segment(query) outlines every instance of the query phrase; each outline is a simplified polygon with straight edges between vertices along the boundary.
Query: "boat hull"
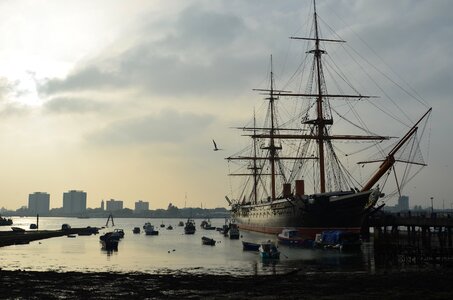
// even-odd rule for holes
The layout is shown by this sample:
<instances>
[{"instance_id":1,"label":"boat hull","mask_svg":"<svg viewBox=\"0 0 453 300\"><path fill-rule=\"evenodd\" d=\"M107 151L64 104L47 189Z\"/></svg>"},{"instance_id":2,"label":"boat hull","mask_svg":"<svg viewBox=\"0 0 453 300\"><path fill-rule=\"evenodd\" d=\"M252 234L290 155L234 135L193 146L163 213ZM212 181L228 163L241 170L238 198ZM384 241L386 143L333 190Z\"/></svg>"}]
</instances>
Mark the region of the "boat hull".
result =
<instances>
[{"instance_id":1,"label":"boat hull","mask_svg":"<svg viewBox=\"0 0 453 300\"><path fill-rule=\"evenodd\" d=\"M214 239L206 237L202 237L202 244L205 245L215 246L216 242Z\"/></svg>"},{"instance_id":2,"label":"boat hull","mask_svg":"<svg viewBox=\"0 0 453 300\"><path fill-rule=\"evenodd\" d=\"M260 244L250 242L242 241L243 246L243 250L246 251L259 251Z\"/></svg>"},{"instance_id":3,"label":"boat hull","mask_svg":"<svg viewBox=\"0 0 453 300\"><path fill-rule=\"evenodd\" d=\"M145 234L147 235L156 236L154 235L159 235L159 231L153 230L145 230Z\"/></svg>"},{"instance_id":4,"label":"boat hull","mask_svg":"<svg viewBox=\"0 0 453 300\"><path fill-rule=\"evenodd\" d=\"M271 259L279 259L280 255L280 253L274 243L264 243L262 244L261 244L258 250L259 250L260 257L264 260Z\"/></svg>"},{"instance_id":5,"label":"boat hull","mask_svg":"<svg viewBox=\"0 0 453 300\"><path fill-rule=\"evenodd\" d=\"M339 231L333 230L335 231L326 231L319 235L316 240L314 245L316 248L331 249L337 249L341 251L359 251L361 248L361 244L360 235L356 233L347 232Z\"/></svg>"},{"instance_id":6,"label":"boat hull","mask_svg":"<svg viewBox=\"0 0 453 300\"><path fill-rule=\"evenodd\" d=\"M277 237L279 244L290 246L298 247L311 248L313 247L313 240L311 239L305 238L307 239L301 238L292 238L282 237L280 233Z\"/></svg>"},{"instance_id":7,"label":"boat hull","mask_svg":"<svg viewBox=\"0 0 453 300\"><path fill-rule=\"evenodd\" d=\"M184 231L185 234L195 234L196 229L191 227L187 228L185 228Z\"/></svg>"},{"instance_id":8,"label":"boat hull","mask_svg":"<svg viewBox=\"0 0 453 300\"><path fill-rule=\"evenodd\" d=\"M116 251L118 250L118 246L119 242L118 240L111 239L113 240L101 240L100 242L102 246L102 249L109 251Z\"/></svg>"},{"instance_id":9,"label":"boat hull","mask_svg":"<svg viewBox=\"0 0 453 300\"><path fill-rule=\"evenodd\" d=\"M327 230L340 230L352 232L360 232L362 224L369 210L373 207L377 200L379 192L374 190L364 192L341 192L313 195L310 197L297 197L281 199L270 202L253 205L237 205L233 210L233 216L240 229L271 234L278 234L285 228L291 227L297 229L302 237L307 238L314 239L317 234Z\"/></svg>"},{"instance_id":10,"label":"boat hull","mask_svg":"<svg viewBox=\"0 0 453 300\"><path fill-rule=\"evenodd\" d=\"M0 216L0 226L9 226L13 224L12 218L11 220L10 218L8 219L4 218Z\"/></svg>"},{"instance_id":11,"label":"boat hull","mask_svg":"<svg viewBox=\"0 0 453 300\"><path fill-rule=\"evenodd\" d=\"M186 223L184 229L184 233L187 234L195 234L196 229L195 224L195 222L191 219L189 218Z\"/></svg>"}]
</instances>

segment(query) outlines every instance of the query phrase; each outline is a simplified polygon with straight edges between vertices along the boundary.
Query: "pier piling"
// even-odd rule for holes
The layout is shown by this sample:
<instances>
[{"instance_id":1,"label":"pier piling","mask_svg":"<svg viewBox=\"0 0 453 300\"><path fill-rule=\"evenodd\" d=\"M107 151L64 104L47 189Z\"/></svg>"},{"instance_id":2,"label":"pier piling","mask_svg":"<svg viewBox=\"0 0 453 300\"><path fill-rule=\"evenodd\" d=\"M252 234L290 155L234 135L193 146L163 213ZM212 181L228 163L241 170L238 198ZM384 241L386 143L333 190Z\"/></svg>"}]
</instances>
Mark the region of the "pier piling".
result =
<instances>
[{"instance_id":1,"label":"pier piling","mask_svg":"<svg viewBox=\"0 0 453 300\"><path fill-rule=\"evenodd\" d=\"M385 215L374 216L368 219L366 223L369 227L374 227L374 248L377 263L394 264L398 263L415 264L429 263L436 264L443 264L447 262L453 262L453 219L449 217L443 217L433 213L430 217L399 214L397 215L383 214Z\"/></svg>"}]
</instances>

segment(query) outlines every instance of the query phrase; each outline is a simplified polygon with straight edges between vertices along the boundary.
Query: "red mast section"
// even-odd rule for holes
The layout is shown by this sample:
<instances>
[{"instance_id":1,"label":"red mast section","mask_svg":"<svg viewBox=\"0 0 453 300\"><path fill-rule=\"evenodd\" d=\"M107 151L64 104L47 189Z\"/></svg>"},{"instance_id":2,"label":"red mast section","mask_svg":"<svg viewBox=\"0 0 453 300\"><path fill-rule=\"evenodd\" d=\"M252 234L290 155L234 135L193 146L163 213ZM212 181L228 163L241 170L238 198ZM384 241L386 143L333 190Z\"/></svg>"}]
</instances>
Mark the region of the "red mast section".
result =
<instances>
[{"instance_id":1,"label":"red mast section","mask_svg":"<svg viewBox=\"0 0 453 300\"><path fill-rule=\"evenodd\" d=\"M379 168L376 172L371 178L363 187L361 191L367 191L371 189L376 183L394 164L396 160L395 155L401 148L418 130L418 126L423 119L432 111L431 107L418 121L406 134L398 143L389 153L382 163ZM359 162L360 164L365 162Z\"/></svg>"}]
</instances>

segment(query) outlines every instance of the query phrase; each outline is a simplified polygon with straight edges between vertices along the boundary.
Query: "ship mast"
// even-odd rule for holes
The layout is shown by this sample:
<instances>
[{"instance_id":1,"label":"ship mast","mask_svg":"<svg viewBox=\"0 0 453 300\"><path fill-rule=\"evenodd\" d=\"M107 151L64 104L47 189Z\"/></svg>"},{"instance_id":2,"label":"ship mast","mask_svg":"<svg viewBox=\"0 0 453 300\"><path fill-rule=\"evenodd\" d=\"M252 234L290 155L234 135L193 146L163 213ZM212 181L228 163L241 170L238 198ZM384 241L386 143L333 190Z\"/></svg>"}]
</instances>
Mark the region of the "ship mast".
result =
<instances>
[{"instance_id":1,"label":"ship mast","mask_svg":"<svg viewBox=\"0 0 453 300\"><path fill-rule=\"evenodd\" d=\"M313 0L313 4L314 12L313 16L314 28L314 37L291 37L291 39L296 39L314 41L314 49L307 52L314 55L314 68L316 84L316 92L306 94L278 92L276 96L303 97L312 97L316 99L316 110L315 119L304 121L303 124L309 125L313 126L313 134L304 135L298 134L287 134L283 135L279 134L273 136L273 138L292 139L300 139L315 140L317 144L319 171L319 193L326 193L326 158L325 143L329 143L333 140L384 140L390 138L385 136L371 136L349 135L328 135L328 126L333 125L333 120L325 112L327 98L354 98L358 99L373 98L373 96L357 95L351 95L329 94L327 92L323 70L322 59L322 55L327 53L325 50L321 49L320 42L335 42L344 43L344 40L326 39L320 37L318 18L316 8L316 1ZM265 137L263 134L261 137Z\"/></svg>"},{"instance_id":2,"label":"ship mast","mask_svg":"<svg viewBox=\"0 0 453 300\"><path fill-rule=\"evenodd\" d=\"M251 174L229 174L239 176L254 175L254 185L252 193L257 202L257 187L260 176L265 175L270 175L270 201L277 199L276 184L276 165L278 161L285 160L302 160L311 159L318 160L319 168L319 192L324 193L326 190L326 178L325 147L324 143L334 140L376 140L381 141L389 138L384 136L337 135L328 135L327 126L332 125L334 121L324 113L326 104L325 101L329 98L353 98L358 99L373 98L372 96L358 95L349 95L327 94L323 72L322 55L327 52L320 47L320 42L346 42L342 40L328 39L320 38L319 28L316 9L315 0L314 1L314 26L315 28L314 37L291 37L291 39L296 39L314 41L314 49L307 52L314 55L314 77L317 82L316 89L313 93L303 94L280 90L276 90L274 86L274 78L272 58L271 55L270 89L253 89L257 91L265 92L268 96L269 105L268 110L269 122L267 126L263 128L257 128L255 123L253 128L240 128L244 130L254 130L250 136L254 141L254 153L252 157L243 156L226 158L229 160L254 160ZM315 119L304 121L303 123L313 127L313 132L308 134L290 133L291 130L299 130L294 128L279 128L276 119L276 101L280 96L297 97L307 97L316 99L315 105L316 111ZM287 156L280 157L278 152L282 147L275 144L277 139L298 139L313 140L317 141L318 153L317 157L312 155L308 157L300 156L293 157ZM261 138L268 139L268 146L259 148L268 152L266 157L257 157L256 140ZM270 174L258 173L257 160L269 160ZM266 133L261 132L257 133L257 129ZM282 135L281 131L285 131Z\"/></svg>"},{"instance_id":3,"label":"ship mast","mask_svg":"<svg viewBox=\"0 0 453 300\"><path fill-rule=\"evenodd\" d=\"M226 158L229 160L253 160L253 165L247 168L252 172L248 174L231 174L229 175L242 176L253 176L253 190L252 188L253 201L256 205L258 201L258 185L260 180L260 176L265 175L270 175L271 181L270 183L271 187L270 201L277 199L276 184L276 175L277 177L276 166L277 160L283 159L278 156L278 151L282 149L282 147L276 145L275 138L277 136L278 126L276 119L276 108L275 102L278 98L275 93L287 92L289 91L274 90L274 79L272 55L271 54L270 61L271 65L270 76L270 89L260 90L262 89L255 89L253 90L264 91L270 95L265 99L269 101L268 111L269 113L269 127L261 128L256 127L256 119L254 114L254 123L252 128L240 128L243 130L253 130L252 138L253 140L253 153L251 157L246 156L230 157ZM264 147L260 147L260 149L268 151L268 155L264 157L258 157L257 140L260 136L257 132L257 130L264 130L268 131L269 144ZM256 163L261 160L268 160L270 165L271 173L265 174L258 171L263 168ZM283 158L286 159L299 159L294 157L292 158Z\"/></svg>"},{"instance_id":4,"label":"ship mast","mask_svg":"<svg viewBox=\"0 0 453 300\"><path fill-rule=\"evenodd\" d=\"M280 163L285 160L294 160L294 166L300 163L299 170L305 160L317 160L317 168L313 168L317 182L315 188L314 193L326 193L327 189L348 187L349 183L341 178L350 175L341 173L344 168L334 152L333 141L374 141L378 142L390 139L390 137L373 134L367 130L367 135L347 134L336 134L330 130L333 123L333 119L331 103L334 99L353 100L360 100L379 97L363 95L356 91L350 94L334 93L328 93L323 68L322 58L327 52L321 48L321 42L345 43L344 40L322 38L316 8L316 0L313 0L313 27L309 37L291 37L291 39L305 40L313 43L311 49L305 53L313 55L310 78L305 93L297 93L275 89L272 56L270 70L270 89L253 89L265 93L269 102L264 127L256 127L256 119L254 114L253 127L242 127L237 129L252 132L244 135L251 137L253 141L252 153L247 156L232 156L225 159L232 160L252 160L253 164L248 165L249 172L245 174L229 174L236 176L253 176L253 188L251 192L252 201L257 205L259 195L258 188L263 176L268 176L265 183L270 185L270 190L265 190L268 201L273 201L277 199L277 176L281 176L283 184L287 184L286 169ZM296 97L302 99L309 99L309 108L305 113L302 123L304 125L302 129L297 126L289 126L279 127L277 101L281 97ZM428 112L410 131L390 153L374 176L363 186L362 191L366 191L372 188L383 174L389 170L397 160L394 154L415 134L418 125ZM307 147L294 155L280 151L286 140L305 140L307 145L315 148L316 155L308 154ZM264 147L257 144L260 139L266 139L268 144ZM270 171L263 172L263 168ZM339 170L338 177L335 172ZM262 150L267 150L264 154ZM293 180L292 176L289 181ZM302 132L306 130L310 132Z\"/></svg>"},{"instance_id":5,"label":"ship mast","mask_svg":"<svg viewBox=\"0 0 453 300\"><path fill-rule=\"evenodd\" d=\"M273 63L271 54L271 62L270 81L269 98L266 99L269 100L270 126L269 131L269 146L261 148L264 150L269 150L269 159L271 170L271 201L276 200L276 167L275 165L278 158L277 151L283 148L275 145L276 128L275 111L275 101L277 98L275 95L274 84Z\"/></svg>"},{"instance_id":6,"label":"ship mast","mask_svg":"<svg viewBox=\"0 0 453 300\"><path fill-rule=\"evenodd\" d=\"M370 190L379 179L391 168L397 160L395 157L396 154L403 146L417 131L418 127L422 120L430 114L433 108L429 108L429 109L411 128L400 140L392 149L383 161L379 167L379 168L375 173L363 187L361 191L366 191ZM376 161L364 161L357 164L361 164L368 163ZM410 163L414 164L416 163L405 161L405 163ZM425 166L425 164L421 164Z\"/></svg>"},{"instance_id":7,"label":"ship mast","mask_svg":"<svg viewBox=\"0 0 453 300\"><path fill-rule=\"evenodd\" d=\"M314 14L315 36L315 42L314 57L316 62L317 82L318 93L317 102L317 137L319 158L320 176L320 192L323 193L325 192L325 173L324 150L324 134L325 122L323 114L323 97L321 81L321 56L324 51L320 49L319 44L320 41L319 38L318 26L316 8L316 2L317 1L313 0L314 6Z\"/></svg>"},{"instance_id":8,"label":"ship mast","mask_svg":"<svg viewBox=\"0 0 453 300\"><path fill-rule=\"evenodd\" d=\"M270 95L269 99L271 124L270 131L270 143L268 147L267 147L270 153L271 175L271 196L272 201L276 199L275 172L275 166L276 152L277 148L275 145L275 141L274 137L275 131L275 111L274 102L276 99L274 96L274 80L273 73L272 54L271 56L271 60L270 83Z\"/></svg>"},{"instance_id":9,"label":"ship mast","mask_svg":"<svg viewBox=\"0 0 453 300\"><path fill-rule=\"evenodd\" d=\"M258 180L259 179L258 172L257 161L255 158L253 161L253 168L252 166L253 172L253 181L254 179L253 188L253 196L254 204L257 204L258 200L258 194L257 196L258 190L257 192ZM257 158L257 146L256 139L253 139L253 157ZM255 135L256 133L256 117L254 112L254 122L253 131Z\"/></svg>"}]
</instances>

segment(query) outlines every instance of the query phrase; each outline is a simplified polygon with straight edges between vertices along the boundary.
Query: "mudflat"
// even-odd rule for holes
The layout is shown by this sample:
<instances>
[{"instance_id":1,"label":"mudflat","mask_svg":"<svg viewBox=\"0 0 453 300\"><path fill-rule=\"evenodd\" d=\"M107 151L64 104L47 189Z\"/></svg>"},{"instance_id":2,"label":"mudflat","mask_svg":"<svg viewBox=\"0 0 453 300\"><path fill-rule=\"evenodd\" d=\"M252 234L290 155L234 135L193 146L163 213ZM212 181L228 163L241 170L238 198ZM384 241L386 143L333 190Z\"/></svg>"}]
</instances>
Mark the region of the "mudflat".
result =
<instances>
[{"instance_id":1,"label":"mudflat","mask_svg":"<svg viewBox=\"0 0 453 300\"><path fill-rule=\"evenodd\" d=\"M54 272L0 271L0 298L51 299L122 299L126 298L137 299L259 299L274 299L278 298L291 299L407 299L453 299L453 288L451 283L453 278L453 268L440 268L439 269L381 272L375 274L361 273L326 273L304 274L297 272L281 275L241 276L215 275L167 274L163 275L136 273L92 273L70 272L62 273Z\"/></svg>"}]
</instances>

